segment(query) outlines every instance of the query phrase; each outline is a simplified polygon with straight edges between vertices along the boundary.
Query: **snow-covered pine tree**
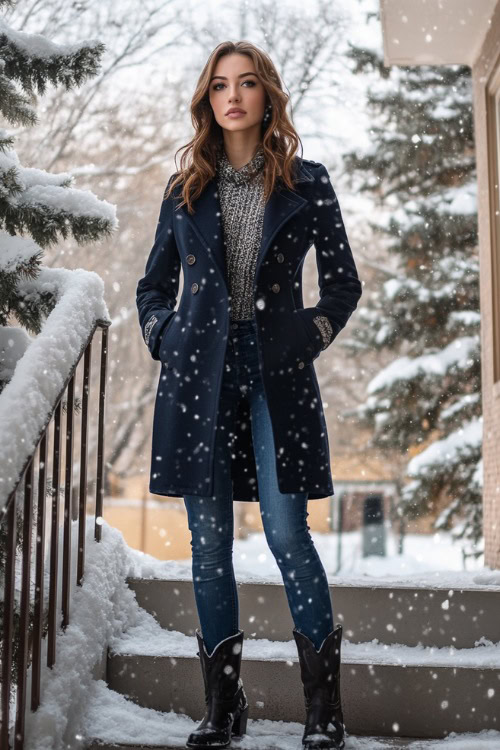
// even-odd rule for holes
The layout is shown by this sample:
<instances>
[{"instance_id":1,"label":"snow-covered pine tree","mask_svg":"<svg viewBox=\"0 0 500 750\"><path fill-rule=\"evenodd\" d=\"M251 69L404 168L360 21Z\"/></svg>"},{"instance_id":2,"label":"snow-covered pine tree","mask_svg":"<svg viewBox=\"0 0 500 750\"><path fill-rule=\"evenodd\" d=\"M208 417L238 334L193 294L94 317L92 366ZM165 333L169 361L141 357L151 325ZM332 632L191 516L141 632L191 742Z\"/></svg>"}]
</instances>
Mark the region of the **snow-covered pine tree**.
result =
<instances>
[{"instance_id":1,"label":"snow-covered pine tree","mask_svg":"<svg viewBox=\"0 0 500 750\"><path fill-rule=\"evenodd\" d=\"M426 514L434 514L433 528L451 530L453 538L461 540L464 555L480 555L482 532L482 441L478 239L477 235L476 180L470 69L464 66L385 67L377 51L352 47L350 55L355 73L374 76L375 81L368 89L368 106L373 114L370 153L347 153L344 164L352 177L361 181L361 190L371 192L381 208L371 226L381 236L389 254L388 266L358 312L358 329L353 332L352 354L375 349L395 357L368 385L366 402L359 409L360 420L372 429L371 446L404 455L421 448L407 464L399 514L410 519Z\"/></svg>"},{"instance_id":2,"label":"snow-covered pine tree","mask_svg":"<svg viewBox=\"0 0 500 750\"><path fill-rule=\"evenodd\" d=\"M50 174L42 169L22 166L13 146L14 136L0 126L0 393L13 375L16 363L31 341L26 331L36 334L40 332L43 321L57 303L57 290L37 288L37 279L43 255L43 248L71 234L78 243L95 241L112 232L117 226L115 206L97 198L91 191L72 188L73 177L70 173ZM14 31L0 17L0 114L10 125L33 126L38 122L34 107L37 92L43 96L47 82L69 89L79 85L98 72L104 44L94 41L86 41L79 44L55 44L40 35ZM17 678L16 665L18 650L19 612L16 605L14 616L14 647L12 670L13 688ZM6 543L5 531L0 522L0 590L3 591ZM22 541L22 522L17 514L16 553L20 552ZM0 600L0 639L3 631L3 595ZM0 0L0 10L13 7L13 0ZM13 317L21 326L11 325ZM29 616L30 631L32 626L32 611Z\"/></svg>"},{"instance_id":3,"label":"snow-covered pine tree","mask_svg":"<svg viewBox=\"0 0 500 750\"><path fill-rule=\"evenodd\" d=\"M43 320L54 306L56 299L52 291L37 288L36 281L43 255L43 248L71 234L78 243L94 241L110 233L116 226L113 206L105 201L99 201L91 192L72 188L73 176L69 173L50 174L42 169L23 167L13 147L14 135L0 126L0 393L13 374L15 365L29 343L28 332L38 334ZM10 125L28 127L38 123L34 107L37 92L42 96L48 82L69 89L80 85L98 72L104 44L90 40L79 44L56 44L39 35L15 31L0 17L0 114ZM0 0L0 10L13 7L13 0ZM11 325L13 316L21 326Z\"/></svg>"}]
</instances>

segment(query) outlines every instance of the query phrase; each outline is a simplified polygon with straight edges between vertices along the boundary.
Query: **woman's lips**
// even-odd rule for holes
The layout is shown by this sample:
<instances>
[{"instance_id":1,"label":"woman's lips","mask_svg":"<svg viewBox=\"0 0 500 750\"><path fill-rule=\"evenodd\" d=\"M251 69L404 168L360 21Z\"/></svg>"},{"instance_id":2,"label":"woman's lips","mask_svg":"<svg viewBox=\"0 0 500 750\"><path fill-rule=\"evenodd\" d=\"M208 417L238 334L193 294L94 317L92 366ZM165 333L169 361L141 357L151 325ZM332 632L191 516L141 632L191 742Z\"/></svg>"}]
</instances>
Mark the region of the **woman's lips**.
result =
<instances>
[{"instance_id":1,"label":"woman's lips","mask_svg":"<svg viewBox=\"0 0 500 750\"><path fill-rule=\"evenodd\" d=\"M232 112L231 112L226 116L233 119L238 119L236 118L243 117L246 113L247 112L236 111Z\"/></svg>"}]
</instances>

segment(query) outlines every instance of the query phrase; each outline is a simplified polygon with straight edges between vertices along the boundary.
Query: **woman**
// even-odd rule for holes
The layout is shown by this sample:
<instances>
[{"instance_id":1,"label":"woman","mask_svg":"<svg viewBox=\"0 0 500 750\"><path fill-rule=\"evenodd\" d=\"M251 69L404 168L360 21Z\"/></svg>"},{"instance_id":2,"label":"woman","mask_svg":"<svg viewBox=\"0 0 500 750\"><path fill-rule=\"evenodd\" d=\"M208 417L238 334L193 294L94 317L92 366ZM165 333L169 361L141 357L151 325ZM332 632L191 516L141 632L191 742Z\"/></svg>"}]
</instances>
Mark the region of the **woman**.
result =
<instances>
[{"instance_id":1,"label":"woman","mask_svg":"<svg viewBox=\"0 0 500 750\"><path fill-rule=\"evenodd\" d=\"M340 696L340 654L342 625L335 626L326 574L309 532L307 501L333 494L327 431L313 360L333 341L355 309L362 290L334 191L324 165L295 156L300 140L286 112L288 100L269 55L247 41L218 44L202 71L191 105L195 134L181 159L181 170L167 184L153 247L136 292L141 330L152 357L162 362L154 415L150 492L184 498L191 533L193 582L201 630L196 630L207 708L203 721L187 740L188 748L228 747L232 736L245 734L249 706L240 676L243 640L232 559L234 500L259 502L266 539L280 567L293 620L306 706L304 748L344 748L344 729ZM310 245L315 244L321 300L316 307L303 308L301 280L303 262ZM180 267L184 274L183 294L176 312Z\"/></svg>"}]
</instances>

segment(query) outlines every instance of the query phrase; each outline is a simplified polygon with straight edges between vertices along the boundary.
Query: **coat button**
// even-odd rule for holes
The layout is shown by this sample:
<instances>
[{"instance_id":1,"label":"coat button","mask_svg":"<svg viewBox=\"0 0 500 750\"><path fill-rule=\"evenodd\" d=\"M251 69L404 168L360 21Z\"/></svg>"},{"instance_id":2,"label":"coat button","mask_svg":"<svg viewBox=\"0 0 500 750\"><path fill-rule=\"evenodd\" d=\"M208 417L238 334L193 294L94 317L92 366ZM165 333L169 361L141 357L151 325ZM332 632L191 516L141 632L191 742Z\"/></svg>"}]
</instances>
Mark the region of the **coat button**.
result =
<instances>
[{"instance_id":1,"label":"coat button","mask_svg":"<svg viewBox=\"0 0 500 750\"><path fill-rule=\"evenodd\" d=\"M299 369L305 368L304 367L305 365L303 361L300 361L298 364Z\"/></svg>"},{"instance_id":2,"label":"coat button","mask_svg":"<svg viewBox=\"0 0 500 750\"><path fill-rule=\"evenodd\" d=\"M198 282L197 284L196 282L192 284L191 289L192 293L194 294L198 292L199 288Z\"/></svg>"},{"instance_id":3,"label":"coat button","mask_svg":"<svg viewBox=\"0 0 500 750\"><path fill-rule=\"evenodd\" d=\"M274 283L271 288L273 292L278 293L280 290L280 286L278 283Z\"/></svg>"},{"instance_id":4,"label":"coat button","mask_svg":"<svg viewBox=\"0 0 500 750\"><path fill-rule=\"evenodd\" d=\"M281 263L285 262L284 261L284 257L283 253L280 252L276 257L278 262Z\"/></svg>"},{"instance_id":5,"label":"coat button","mask_svg":"<svg viewBox=\"0 0 500 750\"><path fill-rule=\"evenodd\" d=\"M187 257L187 263L190 265L194 264L196 260L196 258L193 254L189 254Z\"/></svg>"}]
</instances>

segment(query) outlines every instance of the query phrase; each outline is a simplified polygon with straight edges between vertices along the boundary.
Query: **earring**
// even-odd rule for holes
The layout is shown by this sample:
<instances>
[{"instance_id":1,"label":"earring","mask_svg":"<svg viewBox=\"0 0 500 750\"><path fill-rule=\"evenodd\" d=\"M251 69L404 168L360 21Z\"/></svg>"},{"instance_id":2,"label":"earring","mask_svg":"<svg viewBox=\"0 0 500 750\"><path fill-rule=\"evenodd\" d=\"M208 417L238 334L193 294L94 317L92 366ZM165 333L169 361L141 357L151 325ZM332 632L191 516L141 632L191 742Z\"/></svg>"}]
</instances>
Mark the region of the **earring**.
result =
<instances>
[{"instance_id":1,"label":"earring","mask_svg":"<svg viewBox=\"0 0 500 750\"><path fill-rule=\"evenodd\" d=\"M271 115L272 106L273 105L269 104L265 106L265 111L262 122L265 123L269 120Z\"/></svg>"}]
</instances>

